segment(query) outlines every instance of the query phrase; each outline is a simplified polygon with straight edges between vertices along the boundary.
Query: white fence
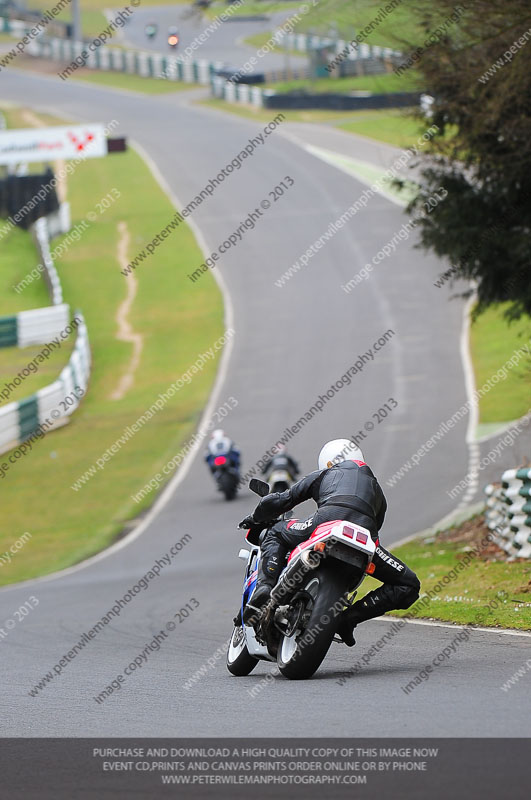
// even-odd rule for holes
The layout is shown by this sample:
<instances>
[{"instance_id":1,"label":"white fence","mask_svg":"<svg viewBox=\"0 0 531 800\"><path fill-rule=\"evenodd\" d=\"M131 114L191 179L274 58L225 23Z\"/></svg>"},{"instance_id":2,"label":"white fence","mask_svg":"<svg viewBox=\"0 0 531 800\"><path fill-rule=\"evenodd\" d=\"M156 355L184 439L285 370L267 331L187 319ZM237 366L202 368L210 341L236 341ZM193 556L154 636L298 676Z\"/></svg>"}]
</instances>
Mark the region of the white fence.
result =
<instances>
[{"instance_id":1,"label":"white fence","mask_svg":"<svg viewBox=\"0 0 531 800\"><path fill-rule=\"evenodd\" d=\"M87 389L90 375L91 357L87 328L82 314L78 311L74 316L78 322L76 343L68 363L61 372L58 379L36 393L38 404L38 423L42 424L49 420L54 420L69 416L78 406Z\"/></svg>"},{"instance_id":2,"label":"white fence","mask_svg":"<svg viewBox=\"0 0 531 800\"><path fill-rule=\"evenodd\" d=\"M274 94L273 90L264 90L259 87L246 84L234 84L221 77L217 76L212 78L211 87L212 96L228 101L226 102L249 104L258 108L263 107L264 103L263 99L265 94Z\"/></svg>"},{"instance_id":3,"label":"white fence","mask_svg":"<svg viewBox=\"0 0 531 800\"><path fill-rule=\"evenodd\" d=\"M82 313L76 311L75 318L77 323L76 342L67 365L63 368L57 380L22 401L11 403L0 409L0 453L7 452L30 438L41 437L50 430L64 424L79 405L88 387L91 365L91 355L87 329ZM52 307L22 312L16 315L18 346L50 342L69 325L69 305L62 303L62 290L59 278L50 254L47 221L42 218L33 226L35 238L54 303ZM16 450L8 459L18 458Z\"/></svg>"},{"instance_id":4,"label":"white fence","mask_svg":"<svg viewBox=\"0 0 531 800\"><path fill-rule=\"evenodd\" d=\"M72 413L79 405L86 392L90 375L91 359L87 329L82 314L76 311L78 323L76 343L68 363L61 372L58 379L35 394L18 402L13 402L0 409L0 453L7 452L31 437L36 436L41 437L47 432L64 424Z\"/></svg>"},{"instance_id":5,"label":"white fence","mask_svg":"<svg viewBox=\"0 0 531 800\"><path fill-rule=\"evenodd\" d=\"M344 59L353 61L360 60L388 60L399 57L401 53L390 48L360 42L356 47L352 46L350 41L301 33L291 33L283 34L280 28L275 35L280 45L285 48L307 53L317 49L327 49L337 55L347 50L349 50Z\"/></svg>"},{"instance_id":6,"label":"white fence","mask_svg":"<svg viewBox=\"0 0 531 800\"><path fill-rule=\"evenodd\" d=\"M49 343L66 328L70 320L70 313L69 304L64 304L20 312L17 315L17 347L26 347L32 345Z\"/></svg>"},{"instance_id":7,"label":"white fence","mask_svg":"<svg viewBox=\"0 0 531 800\"><path fill-rule=\"evenodd\" d=\"M50 246L50 239L47 221L45 217L42 217L31 227L44 271L45 280L46 280L53 304L58 305L63 303L62 289L58 274L51 255Z\"/></svg>"},{"instance_id":8,"label":"white fence","mask_svg":"<svg viewBox=\"0 0 531 800\"><path fill-rule=\"evenodd\" d=\"M218 69L223 68L223 63L203 60L187 61L177 56L165 55L152 52L128 50L104 46L88 53L86 59L82 54L88 50L85 42L75 42L67 39L39 37L28 45L26 52L31 56L49 59L73 66L68 75L75 75L79 64L89 69L114 71L148 77L205 85L209 85L212 77Z\"/></svg>"}]
</instances>

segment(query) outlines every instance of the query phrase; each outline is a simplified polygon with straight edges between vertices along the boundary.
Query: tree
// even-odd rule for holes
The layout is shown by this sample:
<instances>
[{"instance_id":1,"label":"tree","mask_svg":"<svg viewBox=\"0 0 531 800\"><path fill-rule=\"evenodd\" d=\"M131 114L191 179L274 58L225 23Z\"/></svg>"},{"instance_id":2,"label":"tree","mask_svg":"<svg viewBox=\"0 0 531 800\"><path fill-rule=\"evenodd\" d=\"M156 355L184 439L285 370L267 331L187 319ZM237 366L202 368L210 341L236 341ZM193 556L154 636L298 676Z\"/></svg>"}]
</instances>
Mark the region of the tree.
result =
<instances>
[{"instance_id":1,"label":"tree","mask_svg":"<svg viewBox=\"0 0 531 800\"><path fill-rule=\"evenodd\" d=\"M422 246L450 259L454 276L476 280L479 311L496 302L509 301L507 315L512 319L531 312L531 8L528 0L468 0L460 4L452 0L431 0L414 4L420 31L413 41L399 41L405 58L417 54L414 65L429 93L434 99L429 123L440 128L421 157L423 181L419 194L409 207L408 212L419 211L440 186L447 190L447 196L419 221Z\"/></svg>"}]
</instances>

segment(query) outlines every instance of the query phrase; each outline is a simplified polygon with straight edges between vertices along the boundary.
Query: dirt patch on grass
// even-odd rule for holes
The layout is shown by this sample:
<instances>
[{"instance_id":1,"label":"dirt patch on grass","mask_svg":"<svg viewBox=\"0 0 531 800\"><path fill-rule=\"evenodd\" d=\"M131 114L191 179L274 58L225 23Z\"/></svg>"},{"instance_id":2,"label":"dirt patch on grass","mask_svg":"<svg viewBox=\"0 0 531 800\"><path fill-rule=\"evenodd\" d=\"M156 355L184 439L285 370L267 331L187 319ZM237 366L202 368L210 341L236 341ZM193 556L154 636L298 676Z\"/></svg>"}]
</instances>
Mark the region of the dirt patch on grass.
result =
<instances>
[{"instance_id":1,"label":"dirt patch on grass","mask_svg":"<svg viewBox=\"0 0 531 800\"><path fill-rule=\"evenodd\" d=\"M483 561L494 560L507 560L507 554L494 542L489 542L485 545L485 539L491 532L487 526L482 513L466 521L457 527L438 532L435 537L435 542L442 544L449 543L462 544L478 551L478 558ZM516 559L514 560L527 561L527 559Z\"/></svg>"}]
</instances>

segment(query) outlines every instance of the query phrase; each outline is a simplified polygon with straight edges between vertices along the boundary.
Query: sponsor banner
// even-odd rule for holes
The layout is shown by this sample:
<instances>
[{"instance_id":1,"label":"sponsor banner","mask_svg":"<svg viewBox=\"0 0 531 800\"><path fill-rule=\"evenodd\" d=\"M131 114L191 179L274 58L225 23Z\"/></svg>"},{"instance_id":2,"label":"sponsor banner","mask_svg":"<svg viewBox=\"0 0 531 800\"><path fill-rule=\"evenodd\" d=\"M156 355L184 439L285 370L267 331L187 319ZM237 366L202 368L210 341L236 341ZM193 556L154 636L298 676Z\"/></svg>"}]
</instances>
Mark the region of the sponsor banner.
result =
<instances>
[{"instance_id":1,"label":"sponsor banner","mask_svg":"<svg viewBox=\"0 0 531 800\"><path fill-rule=\"evenodd\" d=\"M85 125L61 126L45 128L15 129L0 131L0 165L16 164L23 162L42 162L60 159L70 159L88 157L100 157L107 154L107 145L103 124L89 124Z\"/></svg>"}]
</instances>

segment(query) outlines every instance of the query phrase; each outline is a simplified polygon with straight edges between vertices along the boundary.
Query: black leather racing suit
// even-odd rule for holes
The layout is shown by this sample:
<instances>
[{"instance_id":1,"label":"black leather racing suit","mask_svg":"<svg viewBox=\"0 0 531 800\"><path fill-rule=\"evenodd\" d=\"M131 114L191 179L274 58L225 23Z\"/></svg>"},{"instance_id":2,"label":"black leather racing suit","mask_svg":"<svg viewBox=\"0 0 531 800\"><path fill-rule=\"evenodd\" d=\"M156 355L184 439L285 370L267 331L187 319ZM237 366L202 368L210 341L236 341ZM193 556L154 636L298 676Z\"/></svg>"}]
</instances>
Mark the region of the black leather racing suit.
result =
<instances>
[{"instance_id":1,"label":"black leather racing suit","mask_svg":"<svg viewBox=\"0 0 531 800\"><path fill-rule=\"evenodd\" d=\"M355 624L373 618L391 610L409 608L419 597L420 583L415 573L396 557L392 555L379 544L378 533L383 523L387 506L386 500L380 485L369 467L363 462L348 460L328 469L314 471L296 483L285 492L269 494L261 500L254 512L253 517L257 522L267 521L287 512L303 501L313 499L318 505L318 511L306 521L290 520L280 521L267 531L261 542L261 570L258 582L276 583L288 552L307 539L320 523L339 519L353 522L368 529L377 546L373 561L375 570L372 576L384 584L353 605L349 613Z\"/></svg>"}]
</instances>

